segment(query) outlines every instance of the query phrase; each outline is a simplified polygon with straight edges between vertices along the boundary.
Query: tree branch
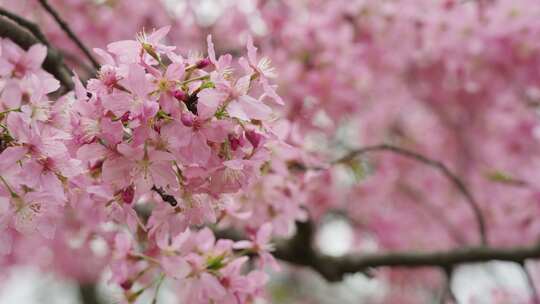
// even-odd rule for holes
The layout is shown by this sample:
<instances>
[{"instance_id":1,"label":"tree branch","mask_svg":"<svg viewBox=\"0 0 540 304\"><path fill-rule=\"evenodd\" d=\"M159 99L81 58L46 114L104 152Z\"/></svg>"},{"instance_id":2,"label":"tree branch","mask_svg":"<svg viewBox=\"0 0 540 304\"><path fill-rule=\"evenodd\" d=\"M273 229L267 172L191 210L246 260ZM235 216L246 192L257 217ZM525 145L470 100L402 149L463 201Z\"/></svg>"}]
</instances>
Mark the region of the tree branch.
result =
<instances>
[{"instance_id":1,"label":"tree branch","mask_svg":"<svg viewBox=\"0 0 540 304\"><path fill-rule=\"evenodd\" d=\"M16 23L23 27L29 31L42 43L48 47L50 47L50 45L44 34L43 34L39 28L35 23L28 20L20 16L10 12L0 7L0 15L2 15L10 19Z\"/></svg>"},{"instance_id":2,"label":"tree branch","mask_svg":"<svg viewBox=\"0 0 540 304\"><path fill-rule=\"evenodd\" d=\"M430 267L436 267L442 269L448 274L458 265L469 263L478 263L496 260L514 262L522 265L527 259L535 259L540 258L540 242L534 245L511 248L500 248L480 246L429 252L407 251L357 255L348 255L340 257L333 257L318 253L313 246L312 240L314 233L313 224L309 222L303 223L298 222L297 227L297 232L291 240L276 241L276 248L273 255L282 261L296 265L310 267L329 281L340 281L345 274L361 272L368 274L371 269L382 267L403 267L407 268ZM225 231L216 231L217 238L225 238L237 241L244 239L238 232L227 230Z\"/></svg>"},{"instance_id":3,"label":"tree branch","mask_svg":"<svg viewBox=\"0 0 540 304\"><path fill-rule=\"evenodd\" d=\"M278 246L274 254L277 258L290 263L309 267L316 271L329 281L338 281L342 279L345 274L370 271L372 268L397 266L409 268L424 267L438 267L442 269L452 269L458 265L468 263L485 262L495 260L508 261L522 264L526 259L533 259L540 258L540 244L527 247L505 248L494 248L483 246L450 250L446 251L424 252L398 252L382 254L369 254L357 256L331 257L316 253L310 248L298 250L297 245L293 245L289 248L287 246Z\"/></svg>"},{"instance_id":4,"label":"tree branch","mask_svg":"<svg viewBox=\"0 0 540 304\"><path fill-rule=\"evenodd\" d=\"M88 49L83 43L71 29L68 24L64 21L53 7L45 0L39 0L39 2L44 9L49 13L60 27L85 55L89 60L94 68L99 71L100 65Z\"/></svg>"},{"instance_id":5,"label":"tree branch","mask_svg":"<svg viewBox=\"0 0 540 304\"><path fill-rule=\"evenodd\" d=\"M0 37L8 38L27 51L32 45L42 42L32 35L29 31L22 28L22 27L6 17L0 17ZM66 89L69 90L73 89L73 83L71 79L71 74L69 68L65 65L59 52L53 47L49 46L48 48L47 55L43 64L43 68L48 72L55 76Z\"/></svg>"},{"instance_id":6,"label":"tree branch","mask_svg":"<svg viewBox=\"0 0 540 304\"><path fill-rule=\"evenodd\" d=\"M96 285L91 283L85 284L81 283L79 286L79 291L81 299L83 304L100 304L99 297L96 289Z\"/></svg>"},{"instance_id":7,"label":"tree branch","mask_svg":"<svg viewBox=\"0 0 540 304\"><path fill-rule=\"evenodd\" d=\"M459 191L463 195L474 214L478 227L480 237L482 245L487 245L488 239L485 222L480 207L467 187L464 182L445 165L439 161L431 159L421 154L399 147L387 144L378 144L380 145L369 146L352 151L346 155L332 162L332 164L345 163L349 162L360 155L372 152L392 152L417 161L437 170L445 176Z\"/></svg>"}]
</instances>

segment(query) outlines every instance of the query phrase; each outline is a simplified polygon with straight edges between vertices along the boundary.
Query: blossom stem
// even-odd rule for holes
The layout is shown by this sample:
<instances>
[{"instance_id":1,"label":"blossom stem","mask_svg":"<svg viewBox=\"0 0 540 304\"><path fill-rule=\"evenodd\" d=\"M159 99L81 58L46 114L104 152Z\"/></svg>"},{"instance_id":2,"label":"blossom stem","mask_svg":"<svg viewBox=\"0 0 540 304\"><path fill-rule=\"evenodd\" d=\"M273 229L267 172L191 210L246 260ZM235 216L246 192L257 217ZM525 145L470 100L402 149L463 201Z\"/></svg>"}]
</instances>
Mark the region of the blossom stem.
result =
<instances>
[{"instance_id":1,"label":"blossom stem","mask_svg":"<svg viewBox=\"0 0 540 304\"><path fill-rule=\"evenodd\" d=\"M143 254L138 253L134 253L130 255L136 258L139 258L147 261L158 265L161 265L161 262L158 260L154 258Z\"/></svg>"},{"instance_id":2,"label":"blossom stem","mask_svg":"<svg viewBox=\"0 0 540 304\"><path fill-rule=\"evenodd\" d=\"M160 288L163 282L165 277L164 273L161 273L158 279L154 294L152 302L152 304L157 304L157 300Z\"/></svg>"},{"instance_id":3,"label":"blossom stem","mask_svg":"<svg viewBox=\"0 0 540 304\"><path fill-rule=\"evenodd\" d=\"M18 197L18 194L15 192L13 190L9 185L6 180L5 180L3 176L0 175L0 180L5 186L10 193L11 196L14 197Z\"/></svg>"},{"instance_id":4,"label":"blossom stem","mask_svg":"<svg viewBox=\"0 0 540 304\"><path fill-rule=\"evenodd\" d=\"M17 109L9 109L5 111L1 112L0 111L0 116L7 114L11 112L21 112L20 108L15 108Z\"/></svg>"},{"instance_id":5,"label":"blossom stem","mask_svg":"<svg viewBox=\"0 0 540 304\"><path fill-rule=\"evenodd\" d=\"M193 78L180 82L179 84L182 86L189 83L196 81L205 80L209 79L209 75L204 75L202 76L201 76Z\"/></svg>"}]
</instances>

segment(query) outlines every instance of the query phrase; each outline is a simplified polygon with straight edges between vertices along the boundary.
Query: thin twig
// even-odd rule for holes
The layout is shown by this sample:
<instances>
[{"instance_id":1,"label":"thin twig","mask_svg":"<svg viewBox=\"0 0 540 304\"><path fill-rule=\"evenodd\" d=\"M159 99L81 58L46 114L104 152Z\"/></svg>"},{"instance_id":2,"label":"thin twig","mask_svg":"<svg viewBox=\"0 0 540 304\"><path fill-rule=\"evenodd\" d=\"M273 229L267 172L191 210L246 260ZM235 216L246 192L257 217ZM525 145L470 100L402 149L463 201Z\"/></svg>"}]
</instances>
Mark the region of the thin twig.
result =
<instances>
[{"instance_id":1,"label":"thin twig","mask_svg":"<svg viewBox=\"0 0 540 304\"><path fill-rule=\"evenodd\" d=\"M89 60L92 64L92 65L97 71L100 67L98 62L93 56L88 49L71 29L68 24L64 21L53 7L45 0L38 0L41 5L53 18L60 27L85 55Z\"/></svg>"},{"instance_id":2,"label":"thin twig","mask_svg":"<svg viewBox=\"0 0 540 304\"><path fill-rule=\"evenodd\" d=\"M87 284L82 282L79 286L79 291L81 298L83 304L100 304L99 296L98 295L96 285L91 283Z\"/></svg>"},{"instance_id":3,"label":"thin twig","mask_svg":"<svg viewBox=\"0 0 540 304\"><path fill-rule=\"evenodd\" d=\"M157 304L157 301L160 288L164 280L165 276L165 274L161 273L158 279L158 280L154 293L153 299L151 303L153 304Z\"/></svg>"},{"instance_id":4,"label":"thin twig","mask_svg":"<svg viewBox=\"0 0 540 304\"><path fill-rule=\"evenodd\" d=\"M460 192L465 197L466 201L471 208L477 221L480 238L483 245L487 245L488 240L485 222L480 207L467 187L464 182L445 165L439 161L431 159L421 154L399 147L387 144L380 144L378 145L364 147L350 152L346 155L332 162L333 164L346 163L352 160L357 156L371 152L392 152L417 161L435 169L442 173Z\"/></svg>"}]
</instances>

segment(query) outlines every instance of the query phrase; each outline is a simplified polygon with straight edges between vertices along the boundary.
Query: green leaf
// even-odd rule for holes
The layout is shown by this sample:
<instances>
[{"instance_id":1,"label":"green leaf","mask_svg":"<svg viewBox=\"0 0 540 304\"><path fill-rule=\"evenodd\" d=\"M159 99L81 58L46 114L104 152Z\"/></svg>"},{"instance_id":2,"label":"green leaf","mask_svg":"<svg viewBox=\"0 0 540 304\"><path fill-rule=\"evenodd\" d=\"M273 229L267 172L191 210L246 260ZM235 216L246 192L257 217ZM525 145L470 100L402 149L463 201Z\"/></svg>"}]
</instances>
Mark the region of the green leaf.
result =
<instances>
[{"instance_id":1,"label":"green leaf","mask_svg":"<svg viewBox=\"0 0 540 304\"><path fill-rule=\"evenodd\" d=\"M367 173L367 171L365 165L361 160L354 159L349 161L346 164L353 174L354 177L357 182L362 180L366 177Z\"/></svg>"},{"instance_id":2,"label":"green leaf","mask_svg":"<svg viewBox=\"0 0 540 304\"><path fill-rule=\"evenodd\" d=\"M523 186L527 184L525 181L517 179L508 173L498 170L494 170L486 173L485 175L487 179L494 182L507 184L519 186Z\"/></svg>"},{"instance_id":3,"label":"green leaf","mask_svg":"<svg viewBox=\"0 0 540 304\"><path fill-rule=\"evenodd\" d=\"M219 255L221 256L210 257L207 259L206 264L206 268L209 270L213 271L217 271L224 267L225 265L224 261L224 257L223 255Z\"/></svg>"}]
</instances>

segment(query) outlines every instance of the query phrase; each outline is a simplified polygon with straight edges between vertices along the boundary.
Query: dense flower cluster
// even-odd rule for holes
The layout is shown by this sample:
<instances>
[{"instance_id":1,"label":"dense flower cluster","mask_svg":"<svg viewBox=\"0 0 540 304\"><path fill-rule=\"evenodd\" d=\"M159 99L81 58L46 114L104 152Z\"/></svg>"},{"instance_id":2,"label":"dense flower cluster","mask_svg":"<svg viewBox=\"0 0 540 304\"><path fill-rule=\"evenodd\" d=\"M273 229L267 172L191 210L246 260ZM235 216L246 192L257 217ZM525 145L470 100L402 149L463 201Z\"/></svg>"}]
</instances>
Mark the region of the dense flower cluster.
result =
<instances>
[{"instance_id":1,"label":"dense flower cluster","mask_svg":"<svg viewBox=\"0 0 540 304\"><path fill-rule=\"evenodd\" d=\"M235 64L229 54L216 58L211 38L208 36L208 58L192 53L186 57L174 52L175 48L161 42L169 30L167 26L149 34L142 33L135 39L108 44L107 50L96 49L103 62L97 78L89 80L86 87L75 76L76 90L52 102L47 95L59 89L59 82L40 68L47 51L43 45L35 45L26 52L9 40L2 40L0 68L2 77L1 98L1 163L0 186L2 240L0 247L3 256L15 255L17 246L37 234L51 241L59 229L62 234L83 233L82 242L100 238L109 244L113 280L124 288L127 302L135 300L141 294L132 290L132 285L162 276L178 279L181 295L190 303L234 303L250 301L261 293L267 276L259 270L245 271L246 254L258 254L261 258L260 266L275 265L269 243L273 228L272 219L260 213L251 225L244 224L253 236L253 241L216 240L210 228L196 228L208 224L229 225L234 218L240 224L254 213L256 199L237 199L256 188L261 175L273 170L270 164L272 150L294 150L281 140L272 106L283 104L272 85L273 71L265 58L259 59L252 41L248 41L247 56ZM292 217L279 222L282 230L294 222ZM291 212L274 209L274 218ZM106 229L103 224L114 225Z\"/></svg>"},{"instance_id":2,"label":"dense flower cluster","mask_svg":"<svg viewBox=\"0 0 540 304\"><path fill-rule=\"evenodd\" d=\"M123 286L127 300L138 298L138 289L163 275L176 279L178 292L188 302L245 302L263 295L264 265L275 266L268 243L271 236L291 236L295 221L308 219L319 225L329 213L344 214L354 231L353 251L363 253L374 242L379 251L444 249L480 243L477 221L466 198L445 177L411 159L395 154L369 154L329 168L325 164L356 147L387 142L442 161L468 185L485 219L488 244L502 246L524 245L538 240L540 207L539 155L540 45L539 7L535 0L497 1L420 0L408 1L323 0L215 1L219 16L206 16L202 7L211 1L186 1L176 7L168 1L141 0L137 6L128 1L50 0L64 16L73 16L72 28L95 50L102 64L97 77L91 77L76 48L34 0L11 2L5 6L38 22L53 44L60 46L85 84L75 78L76 90L58 98L50 97L60 84L40 68L47 49L37 45L25 52L6 39L1 42L0 67L0 189L1 205L0 263L8 265L31 262L82 280L94 281L106 266L113 268L113 281ZM380 270L376 276L391 286L379 303L426 303L442 286L438 275L427 271ZM233 228L252 238L248 241L216 240L211 229ZM119 42L144 28L158 28L171 23L171 35L166 28ZM99 241L108 244L105 254L92 249ZM231 54L243 53L247 41L247 57L234 62ZM270 59L258 56L250 36ZM87 262L82 264L66 252L75 252ZM261 263L246 263L257 252ZM187 49L207 52L204 57Z\"/></svg>"}]
</instances>

